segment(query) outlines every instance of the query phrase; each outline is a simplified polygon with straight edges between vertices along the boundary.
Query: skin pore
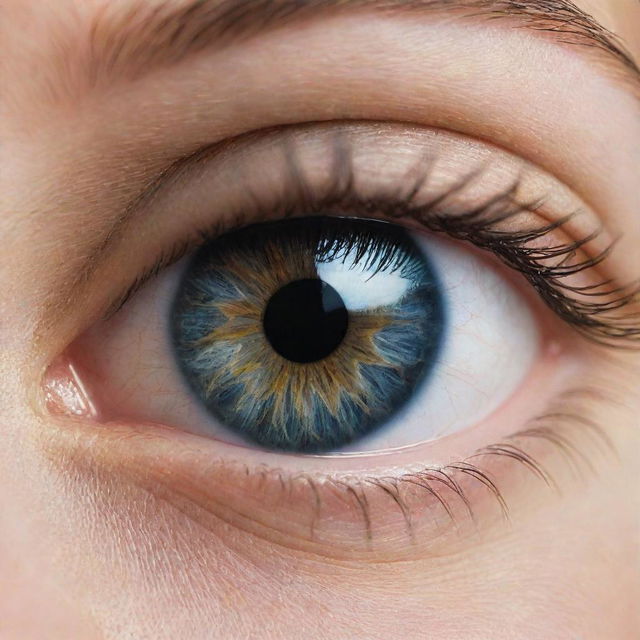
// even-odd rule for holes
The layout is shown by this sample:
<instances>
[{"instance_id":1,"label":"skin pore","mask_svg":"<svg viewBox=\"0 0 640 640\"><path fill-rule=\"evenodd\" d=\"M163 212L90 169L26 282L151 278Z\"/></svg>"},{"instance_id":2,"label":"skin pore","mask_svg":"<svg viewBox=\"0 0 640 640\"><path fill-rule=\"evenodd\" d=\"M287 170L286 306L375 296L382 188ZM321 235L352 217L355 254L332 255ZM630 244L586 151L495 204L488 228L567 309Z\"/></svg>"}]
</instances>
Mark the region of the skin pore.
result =
<instances>
[{"instance_id":1,"label":"skin pore","mask_svg":"<svg viewBox=\"0 0 640 640\"><path fill-rule=\"evenodd\" d=\"M214 228L242 195L280 183L282 150L297 145L299 162L322 184L336 129L362 154L354 159L361 185L407 172L398 150L429 150L445 167L432 178L448 186L482 166L493 166L478 192L523 176L522 197L549 196L534 220L552 222L577 209L583 212L563 230L575 241L601 227L589 250L600 251L616 240L609 257L584 280L632 284L640 276L640 72L640 4L635 0L492 2L407 3L333 2L320 10L268 12L259 21L249 2L226 5L226 22L217 20L220 2L186 12L183 0L57 0L54 6L32 0L10 0L1 6L0 117L0 289L0 377L0 638L423 638L630 639L638 636L639 556L640 353L587 341L545 308L529 283L488 257L529 302L551 344L530 382L509 405L481 425L383 462L388 472L420 463L444 467L523 430L536 415L578 414L570 426L549 423L556 447L537 441L527 450L550 476L547 484L524 465L499 456L489 470L509 511L505 519L489 488L457 474L474 505L475 522L454 506L455 526L439 511L415 512L413 540L404 535L401 510L390 510L390 493L368 493L367 522L379 533L367 545L358 504L324 492L314 539L306 535L313 489L351 474L373 472L367 461L290 458L249 450L236 466L232 445L134 419L107 424L94 420L88 407L112 394L108 379L88 375L72 385L65 353L79 361L118 341L116 329L127 322L109 313L127 287L179 244L192 242L197 224ZM153 303L132 295L130 308L142 307L137 325L153 325ZM285 501L278 487L281 477L316 479L294 485ZM80 401L79 417L71 418L62 388ZM626 305L629 327L640 324L637 300ZM280 477L245 470L275 467ZM135 399L142 407L145 394L141 381ZM50 404L42 387L55 390ZM188 20L201 11L197 28Z\"/></svg>"}]
</instances>

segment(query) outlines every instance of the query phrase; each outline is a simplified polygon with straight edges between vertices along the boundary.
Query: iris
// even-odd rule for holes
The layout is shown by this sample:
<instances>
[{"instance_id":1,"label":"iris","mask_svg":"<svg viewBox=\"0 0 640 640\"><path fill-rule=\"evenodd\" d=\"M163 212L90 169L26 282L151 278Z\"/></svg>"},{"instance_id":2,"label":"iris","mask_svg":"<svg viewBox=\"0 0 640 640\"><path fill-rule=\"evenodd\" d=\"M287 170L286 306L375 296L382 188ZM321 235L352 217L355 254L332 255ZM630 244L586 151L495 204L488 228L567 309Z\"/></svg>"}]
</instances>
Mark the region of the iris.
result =
<instances>
[{"instance_id":1,"label":"iris","mask_svg":"<svg viewBox=\"0 0 640 640\"><path fill-rule=\"evenodd\" d=\"M433 368L445 337L445 307L442 289L429 259L404 227L378 221L331 217L311 217L254 225L219 237L201 247L185 272L172 309L172 336L177 360L189 386L209 413L226 428L245 440L272 450L319 453L338 450L379 430L410 402Z\"/></svg>"}]
</instances>

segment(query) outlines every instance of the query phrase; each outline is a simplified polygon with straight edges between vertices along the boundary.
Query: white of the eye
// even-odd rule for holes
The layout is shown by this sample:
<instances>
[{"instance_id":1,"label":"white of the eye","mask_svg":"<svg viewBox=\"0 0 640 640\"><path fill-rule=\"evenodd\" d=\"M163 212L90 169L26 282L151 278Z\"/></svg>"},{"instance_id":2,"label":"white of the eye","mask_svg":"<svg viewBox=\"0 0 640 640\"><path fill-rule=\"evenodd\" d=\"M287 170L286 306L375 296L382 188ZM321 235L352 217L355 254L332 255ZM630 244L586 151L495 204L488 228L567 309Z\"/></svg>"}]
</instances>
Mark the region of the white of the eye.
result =
<instances>
[{"instance_id":1,"label":"white of the eye","mask_svg":"<svg viewBox=\"0 0 640 640\"><path fill-rule=\"evenodd\" d=\"M318 264L317 269L320 278L338 291L347 308L354 311L382 307L392 305L400 300L407 291L411 283L400 275L399 271L391 272L379 272L372 278L375 271L375 265L367 269L362 263L356 264L357 251L355 248L345 256L337 260Z\"/></svg>"},{"instance_id":2,"label":"white of the eye","mask_svg":"<svg viewBox=\"0 0 640 640\"><path fill-rule=\"evenodd\" d=\"M468 248L439 237L420 239L442 284L447 302L447 335L433 371L405 408L372 435L341 451L345 455L414 445L473 427L505 403L520 386L535 362L539 350L540 338L534 315L517 287L509 282L483 258ZM136 308L123 319L113 320L101 334L102 348L98 353L95 365L111 383L110 395L117 399L117 414L132 419L149 420L182 427L189 426L191 431L208 436L219 434L224 441L241 443L240 438L212 424L212 417L194 400L167 352L161 365L157 367L159 340L168 340L169 332L166 304L174 296L187 263L186 259L169 269L163 277L160 294L156 284L141 291L134 302ZM390 299L398 297L398 291L389 279L381 290ZM343 296L347 290L355 290L353 271L341 271L352 279L350 288L334 286ZM371 304L371 291L379 286L372 279L366 284L368 304ZM149 400L142 409L138 406L141 386ZM122 364L123 355L134 360L125 375Z\"/></svg>"},{"instance_id":3,"label":"white of the eye","mask_svg":"<svg viewBox=\"0 0 640 640\"><path fill-rule=\"evenodd\" d=\"M534 364L539 350L540 338L535 318L531 309L517 289L484 260L467 247L458 246L438 238L420 240L441 282L447 302L446 333L443 346L434 369L405 408L388 423L367 439L356 443L343 452L350 453L401 447L435 439L478 424L505 403L518 388Z\"/></svg>"}]
</instances>

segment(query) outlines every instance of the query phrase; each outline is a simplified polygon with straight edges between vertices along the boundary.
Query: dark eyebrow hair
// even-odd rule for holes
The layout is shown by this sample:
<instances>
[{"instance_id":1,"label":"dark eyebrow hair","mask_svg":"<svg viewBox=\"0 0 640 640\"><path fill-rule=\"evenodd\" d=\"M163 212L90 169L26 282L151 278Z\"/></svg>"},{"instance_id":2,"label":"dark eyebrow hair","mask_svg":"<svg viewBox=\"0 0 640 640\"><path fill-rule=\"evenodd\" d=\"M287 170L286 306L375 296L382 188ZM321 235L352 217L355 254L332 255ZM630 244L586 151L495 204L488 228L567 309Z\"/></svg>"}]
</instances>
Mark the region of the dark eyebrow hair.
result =
<instances>
[{"instance_id":1,"label":"dark eyebrow hair","mask_svg":"<svg viewBox=\"0 0 640 640\"><path fill-rule=\"evenodd\" d=\"M88 55L80 56L91 86L116 77L136 78L156 68L174 65L188 57L211 47L221 48L235 41L252 37L258 33L323 14L360 10L368 10L380 13L420 14L427 12L455 11L462 17L483 17L495 20L506 18L517 20L516 27L549 34L560 44L587 47L605 53L608 60L617 62L617 68L630 73L640 82L640 68L615 35L570 0L190 0L180 3L166 1L150 6L142 0L132 0L131 6L125 10L120 7L110 8L108 3L93 18L87 41Z\"/></svg>"}]
</instances>

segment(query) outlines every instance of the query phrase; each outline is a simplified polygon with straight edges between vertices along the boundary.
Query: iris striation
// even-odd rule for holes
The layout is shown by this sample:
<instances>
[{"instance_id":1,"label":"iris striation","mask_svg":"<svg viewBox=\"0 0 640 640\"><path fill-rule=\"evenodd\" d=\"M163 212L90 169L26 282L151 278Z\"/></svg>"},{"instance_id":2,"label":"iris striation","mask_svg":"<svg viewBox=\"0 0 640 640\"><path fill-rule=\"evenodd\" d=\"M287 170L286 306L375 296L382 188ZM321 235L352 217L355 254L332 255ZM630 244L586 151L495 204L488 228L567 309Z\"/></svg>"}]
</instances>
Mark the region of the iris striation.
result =
<instances>
[{"instance_id":1,"label":"iris striation","mask_svg":"<svg viewBox=\"0 0 640 640\"><path fill-rule=\"evenodd\" d=\"M255 225L220 236L199 249L185 273L172 309L172 335L176 356L187 382L207 411L228 430L267 449L296 452L319 453L338 450L371 434L382 427L410 401L433 367L446 332L443 293L430 261L409 232L402 227L378 221L331 217L310 217Z\"/></svg>"}]
</instances>

